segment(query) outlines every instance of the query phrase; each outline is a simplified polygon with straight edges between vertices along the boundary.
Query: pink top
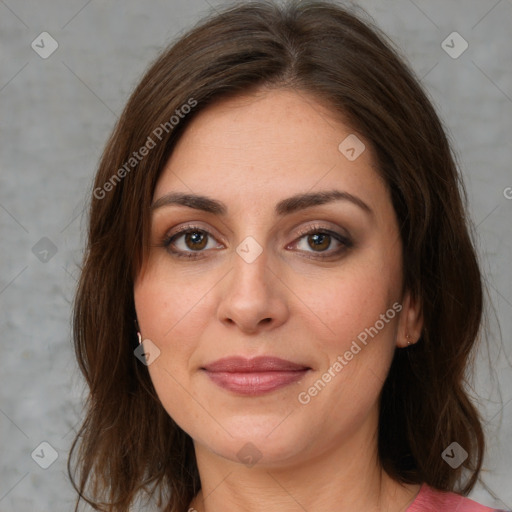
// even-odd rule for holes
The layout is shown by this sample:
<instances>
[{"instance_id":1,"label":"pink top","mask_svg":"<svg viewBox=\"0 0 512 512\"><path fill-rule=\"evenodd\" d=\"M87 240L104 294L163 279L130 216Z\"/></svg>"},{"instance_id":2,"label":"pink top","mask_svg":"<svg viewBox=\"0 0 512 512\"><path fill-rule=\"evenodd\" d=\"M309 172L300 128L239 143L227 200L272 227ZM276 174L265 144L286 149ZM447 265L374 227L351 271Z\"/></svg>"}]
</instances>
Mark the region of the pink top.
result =
<instances>
[{"instance_id":1,"label":"pink top","mask_svg":"<svg viewBox=\"0 0 512 512\"><path fill-rule=\"evenodd\" d=\"M421 487L419 492L412 504L406 510L406 512L506 512L491 508L481 505L474 501L452 492L445 492L439 491L430 487L424 483Z\"/></svg>"}]
</instances>

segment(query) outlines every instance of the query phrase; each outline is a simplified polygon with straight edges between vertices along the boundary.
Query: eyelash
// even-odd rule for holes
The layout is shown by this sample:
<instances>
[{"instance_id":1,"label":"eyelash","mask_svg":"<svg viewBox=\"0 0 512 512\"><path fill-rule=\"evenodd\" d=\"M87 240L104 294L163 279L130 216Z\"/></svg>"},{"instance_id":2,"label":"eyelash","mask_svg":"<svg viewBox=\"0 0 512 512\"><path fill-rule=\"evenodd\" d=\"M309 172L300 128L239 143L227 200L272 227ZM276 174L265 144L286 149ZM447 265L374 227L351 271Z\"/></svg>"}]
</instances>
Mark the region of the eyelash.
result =
<instances>
[{"instance_id":1,"label":"eyelash","mask_svg":"<svg viewBox=\"0 0 512 512\"><path fill-rule=\"evenodd\" d=\"M328 235L340 243L342 247L335 251L328 253L324 256L322 251L315 256L303 256L312 259L326 259L339 255L347 249L353 247L353 243L346 237L336 232L315 225L305 230L299 231L297 239L293 243L300 240L306 236L314 234ZM161 246L167 249L175 256L179 258L192 259L197 259L206 250L181 252L179 251L174 251L169 248L171 244L177 240L180 236L195 232L199 232L204 234L208 237L213 236L208 231L198 226L188 225L181 228L175 233L164 238L162 242Z\"/></svg>"}]
</instances>

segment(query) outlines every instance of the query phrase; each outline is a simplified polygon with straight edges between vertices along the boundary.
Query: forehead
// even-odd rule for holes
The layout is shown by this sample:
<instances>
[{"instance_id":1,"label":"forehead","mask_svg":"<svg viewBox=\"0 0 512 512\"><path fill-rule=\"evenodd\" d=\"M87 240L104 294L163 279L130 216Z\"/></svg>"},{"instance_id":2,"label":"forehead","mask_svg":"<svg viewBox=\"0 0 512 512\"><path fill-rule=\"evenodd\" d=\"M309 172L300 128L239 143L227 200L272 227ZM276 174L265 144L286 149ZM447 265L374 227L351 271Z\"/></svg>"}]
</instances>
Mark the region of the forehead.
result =
<instances>
[{"instance_id":1,"label":"forehead","mask_svg":"<svg viewBox=\"0 0 512 512\"><path fill-rule=\"evenodd\" d=\"M371 203L377 201L386 188L375 168L371 147L347 125L343 123L313 97L305 93L282 89L276 89L222 100L203 109L191 122L180 138L160 177L155 190L154 198L175 190L215 196L227 203L239 202L241 207L250 198L253 203L261 197L274 203L287 196L303 192L339 188L358 195L364 194ZM349 159L344 151L347 145L353 145L360 155L354 160Z\"/></svg>"}]
</instances>

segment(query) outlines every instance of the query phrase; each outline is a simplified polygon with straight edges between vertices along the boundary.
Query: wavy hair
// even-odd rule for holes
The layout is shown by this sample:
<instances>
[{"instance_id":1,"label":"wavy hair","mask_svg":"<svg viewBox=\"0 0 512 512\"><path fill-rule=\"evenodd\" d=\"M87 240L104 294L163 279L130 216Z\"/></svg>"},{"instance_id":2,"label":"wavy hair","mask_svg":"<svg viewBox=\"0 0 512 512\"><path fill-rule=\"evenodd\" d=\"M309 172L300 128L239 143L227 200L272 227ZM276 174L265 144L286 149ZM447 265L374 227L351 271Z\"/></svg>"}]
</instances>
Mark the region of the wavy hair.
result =
<instances>
[{"instance_id":1,"label":"wavy hair","mask_svg":"<svg viewBox=\"0 0 512 512\"><path fill-rule=\"evenodd\" d=\"M137 346L133 286L149 245L150 206L156 182L180 135L200 111L217 100L263 88L288 88L317 99L367 140L376 155L377 170L387 184L399 225L403 248L403 288L421 301L424 327L418 344L396 352L381 394L378 440L379 461L386 472L400 483L426 483L435 488L467 494L476 482L482 463L484 440L480 417L468 394L466 376L479 335L483 312L483 287L467 213L466 192L443 126L425 92L394 45L369 21L350 10L329 2L293 1L280 5L264 1L237 3L207 17L171 45L152 64L132 94L107 143L97 170L90 206L87 243L73 310L73 332L76 357L89 389L84 420L71 448L67 470L78 495L75 511L83 498L96 510L125 512L144 491L171 512L184 512L201 486L191 439L166 412L156 394L146 367L133 355ZM468 452L468 457L458 469L452 469L440 455L454 439ZM131 160L150 139L155 143L142 159Z\"/></svg>"}]
</instances>

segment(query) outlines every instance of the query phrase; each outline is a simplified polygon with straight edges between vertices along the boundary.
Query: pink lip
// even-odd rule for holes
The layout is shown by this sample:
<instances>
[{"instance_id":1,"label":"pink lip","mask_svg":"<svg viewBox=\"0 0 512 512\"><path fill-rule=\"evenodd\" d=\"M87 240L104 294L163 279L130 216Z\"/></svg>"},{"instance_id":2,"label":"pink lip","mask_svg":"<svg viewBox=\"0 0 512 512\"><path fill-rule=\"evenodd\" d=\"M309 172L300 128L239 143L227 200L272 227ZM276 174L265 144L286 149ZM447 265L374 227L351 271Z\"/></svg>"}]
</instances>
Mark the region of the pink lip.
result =
<instances>
[{"instance_id":1,"label":"pink lip","mask_svg":"<svg viewBox=\"0 0 512 512\"><path fill-rule=\"evenodd\" d=\"M312 368L275 357L262 356L250 359L239 357L230 357L221 359L206 365L202 368L213 382L223 388L239 394L250 395L256 395L276 390L299 380Z\"/></svg>"}]
</instances>

